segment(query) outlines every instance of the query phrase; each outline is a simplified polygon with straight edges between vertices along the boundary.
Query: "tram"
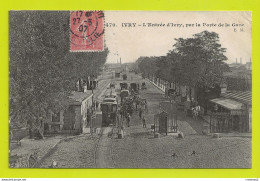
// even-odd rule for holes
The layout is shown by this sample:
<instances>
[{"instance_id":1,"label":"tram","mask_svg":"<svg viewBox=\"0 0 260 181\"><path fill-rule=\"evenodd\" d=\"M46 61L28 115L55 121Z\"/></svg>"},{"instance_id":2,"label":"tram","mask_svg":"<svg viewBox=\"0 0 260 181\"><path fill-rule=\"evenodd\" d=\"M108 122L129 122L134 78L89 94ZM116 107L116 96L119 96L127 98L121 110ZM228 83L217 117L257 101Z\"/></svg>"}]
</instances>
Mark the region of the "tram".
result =
<instances>
[{"instance_id":1,"label":"tram","mask_svg":"<svg viewBox=\"0 0 260 181\"><path fill-rule=\"evenodd\" d=\"M101 102L102 119L102 126L109 126L110 124L114 124L116 123L117 115L118 104L117 103L117 98L113 95L108 95L110 96L105 96L105 97L102 103Z\"/></svg>"}]
</instances>

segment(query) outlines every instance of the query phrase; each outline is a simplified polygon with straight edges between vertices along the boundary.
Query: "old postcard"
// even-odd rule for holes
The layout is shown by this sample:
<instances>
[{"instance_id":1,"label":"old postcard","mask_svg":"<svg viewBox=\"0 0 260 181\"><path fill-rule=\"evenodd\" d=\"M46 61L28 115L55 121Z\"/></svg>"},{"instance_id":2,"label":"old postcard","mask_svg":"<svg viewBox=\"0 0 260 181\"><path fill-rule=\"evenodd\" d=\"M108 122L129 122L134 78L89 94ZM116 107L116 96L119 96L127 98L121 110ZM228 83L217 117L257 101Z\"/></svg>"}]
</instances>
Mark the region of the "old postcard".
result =
<instances>
[{"instance_id":1,"label":"old postcard","mask_svg":"<svg viewBox=\"0 0 260 181\"><path fill-rule=\"evenodd\" d=\"M134 11L100 11L80 10L76 11L9 11L9 168L16 168L252 168L252 14L247 11Z\"/></svg>"}]
</instances>

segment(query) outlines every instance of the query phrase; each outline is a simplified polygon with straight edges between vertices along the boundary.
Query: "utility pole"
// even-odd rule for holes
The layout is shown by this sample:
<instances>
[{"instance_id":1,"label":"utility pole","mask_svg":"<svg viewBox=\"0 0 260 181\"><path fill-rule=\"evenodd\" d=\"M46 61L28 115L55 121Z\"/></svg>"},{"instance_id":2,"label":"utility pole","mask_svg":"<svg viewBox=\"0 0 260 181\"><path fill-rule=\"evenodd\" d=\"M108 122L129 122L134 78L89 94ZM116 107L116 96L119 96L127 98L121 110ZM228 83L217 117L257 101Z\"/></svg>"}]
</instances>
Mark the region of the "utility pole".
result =
<instances>
[{"instance_id":1,"label":"utility pole","mask_svg":"<svg viewBox=\"0 0 260 181\"><path fill-rule=\"evenodd\" d=\"M94 108L94 97L93 84L94 84L93 77L94 79L93 74L93 62L92 60L91 69L91 76L92 78L91 83L92 81L91 85L92 93L92 106L91 111L92 109L91 113L92 112L91 118L90 131L92 136L93 132L93 122Z\"/></svg>"}]
</instances>

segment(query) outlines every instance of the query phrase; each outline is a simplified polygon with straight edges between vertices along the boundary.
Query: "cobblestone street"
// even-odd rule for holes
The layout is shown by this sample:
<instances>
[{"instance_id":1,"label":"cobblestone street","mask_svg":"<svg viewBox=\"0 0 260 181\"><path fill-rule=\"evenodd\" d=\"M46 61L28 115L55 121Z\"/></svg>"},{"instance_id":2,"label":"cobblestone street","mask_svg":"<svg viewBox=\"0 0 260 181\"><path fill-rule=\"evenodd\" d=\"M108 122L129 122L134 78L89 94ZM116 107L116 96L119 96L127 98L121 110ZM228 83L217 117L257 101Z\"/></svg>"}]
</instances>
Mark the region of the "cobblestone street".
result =
<instances>
[{"instance_id":1,"label":"cobblestone street","mask_svg":"<svg viewBox=\"0 0 260 181\"><path fill-rule=\"evenodd\" d=\"M57 147L57 150L49 157L42 163L41 167L43 168L47 168L51 165L52 161L57 161L58 163L59 168L95 168L95 147L98 141L98 136L84 135L82 135L75 138L62 141Z\"/></svg>"},{"instance_id":2,"label":"cobblestone street","mask_svg":"<svg viewBox=\"0 0 260 181\"><path fill-rule=\"evenodd\" d=\"M178 115L178 124L180 131L184 133L184 138L180 139L170 135L168 136L161 135L160 138L155 138L150 128L154 121L153 115L159 111L159 102L165 99L163 92L147 81L133 74L133 82L137 81L141 82L146 81L147 90L140 90L140 97L147 99L148 105L148 113L145 113L147 128L143 128L136 111L131 118L130 127L124 128L124 139L118 139L115 135L108 137L109 133L106 128L102 128L107 132L102 134L95 134L92 136L89 134L84 134L74 138L63 141L57 146L57 150L45 160L41 167L47 168L53 160L57 161L60 168L150 168L238 168L246 168L251 167L251 138L237 137L222 137L217 139L201 134L201 127L202 123L199 121L194 122L192 118L183 116L181 111ZM123 80L116 80L117 84L115 89L118 89L119 83ZM191 154L194 150L196 154ZM171 156L175 153L175 156Z\"/></svg>"}]
</instances>

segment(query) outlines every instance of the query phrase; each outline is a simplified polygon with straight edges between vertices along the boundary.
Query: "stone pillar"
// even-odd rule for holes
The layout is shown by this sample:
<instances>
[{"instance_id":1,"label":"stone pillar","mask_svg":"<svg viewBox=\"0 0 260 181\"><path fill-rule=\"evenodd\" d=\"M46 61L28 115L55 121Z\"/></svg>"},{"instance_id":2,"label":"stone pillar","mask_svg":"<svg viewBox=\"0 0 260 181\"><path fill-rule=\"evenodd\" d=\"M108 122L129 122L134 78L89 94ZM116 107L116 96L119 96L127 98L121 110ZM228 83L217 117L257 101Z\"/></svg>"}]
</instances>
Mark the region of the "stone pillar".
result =
<instances>
[{"instance_id":1,"label":"stone pillar","mask_svg":"<svg viewBox=\"0 0 260 181\"><path fill-rule=\"evenodd\" d=\"M61 110L60 113L60 132L63 128L64 122L64 110Z\"/></svg>"}]
</instances>

